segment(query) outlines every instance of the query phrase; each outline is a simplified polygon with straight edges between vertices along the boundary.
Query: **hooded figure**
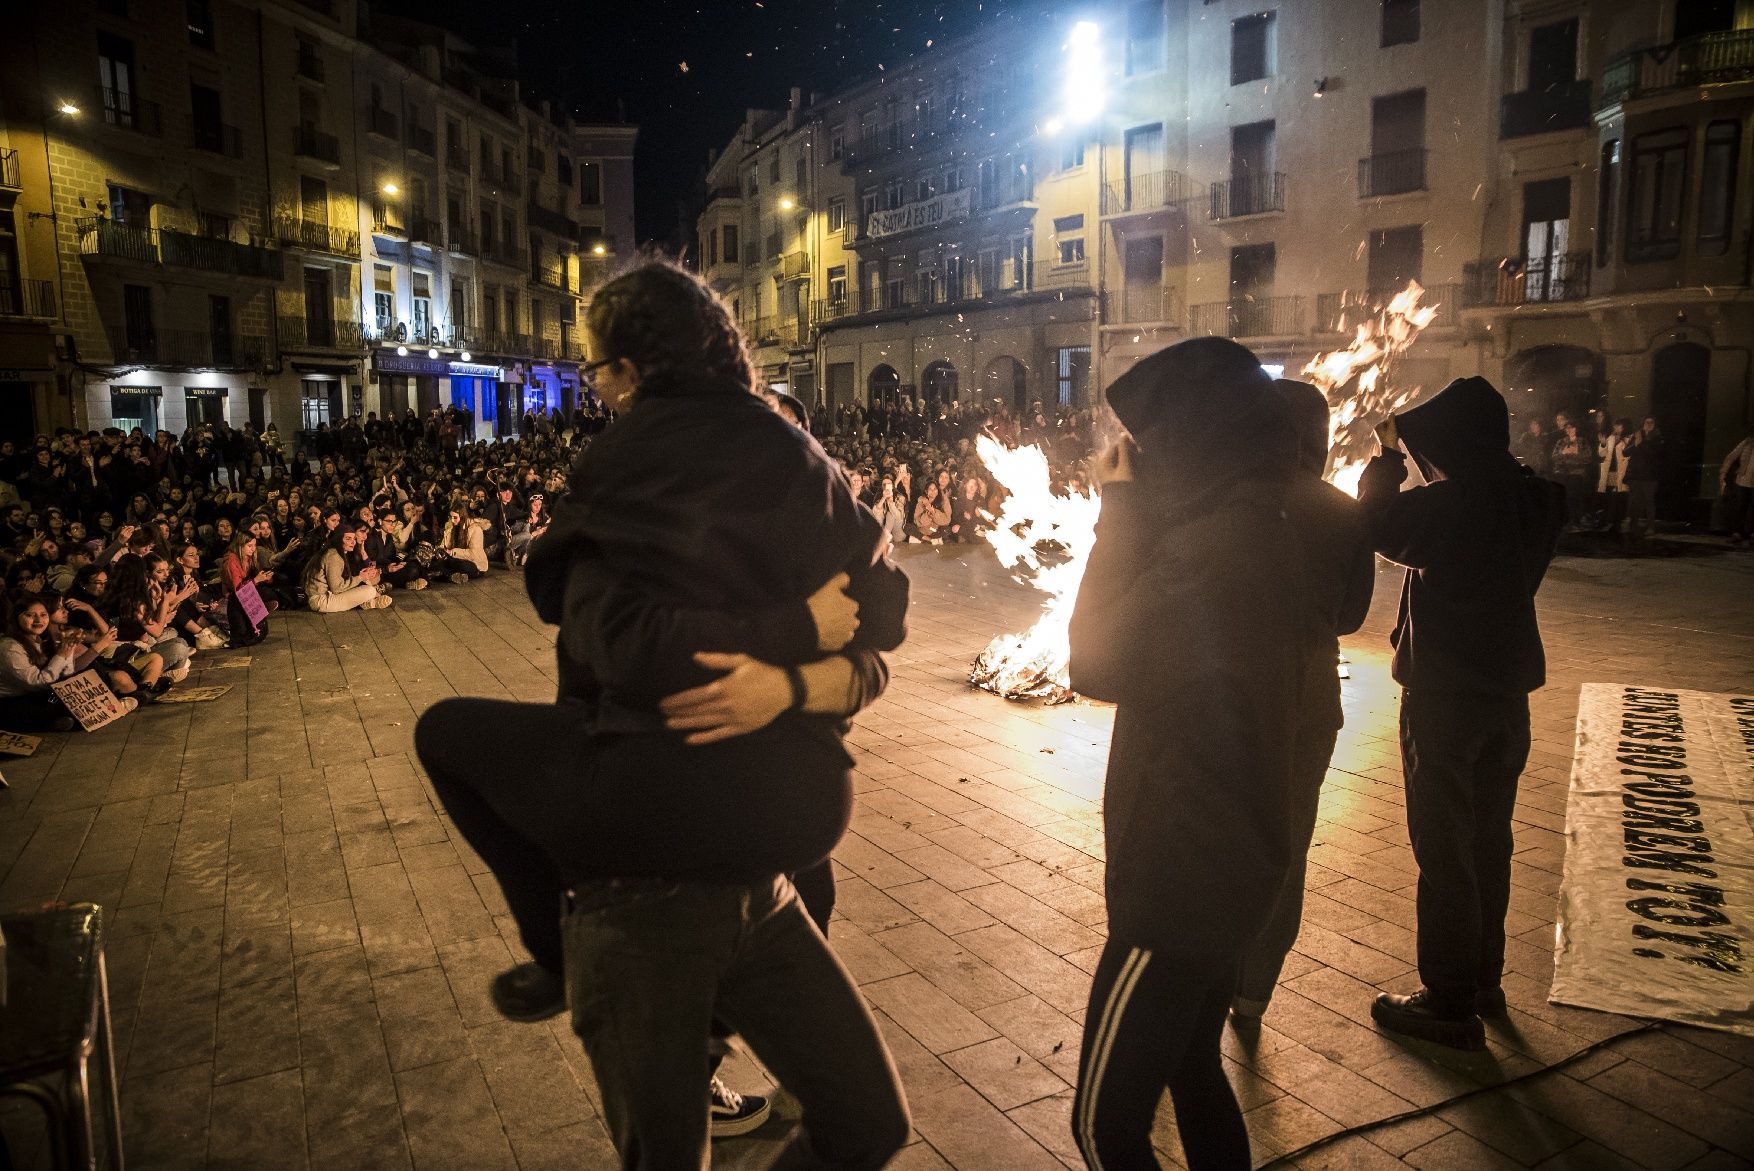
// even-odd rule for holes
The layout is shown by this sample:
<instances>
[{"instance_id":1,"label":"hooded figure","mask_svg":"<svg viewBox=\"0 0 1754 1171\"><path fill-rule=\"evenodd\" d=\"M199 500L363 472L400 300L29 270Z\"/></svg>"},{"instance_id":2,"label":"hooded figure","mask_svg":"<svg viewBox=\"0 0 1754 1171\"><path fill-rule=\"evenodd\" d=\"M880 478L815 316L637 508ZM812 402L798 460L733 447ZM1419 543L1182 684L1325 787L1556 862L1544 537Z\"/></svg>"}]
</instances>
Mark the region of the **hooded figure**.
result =
<instances>
[{"instance_id":1,"label":"hooded figure","mask_svg":"<svg viewBox=\"0 0 1754 1171\"><path fill-rule=\"evenodd\" d=\"M1177 344L1144 360L1110 387L1107 398L1138 447L1112 449L1095 464L1104 485L1101 524L1070 624L1070 683L1080 693L1118 703L1105 786L1106 895L1110 936L1093 981L1073 1123L1074 1136L1091 1166L1149 1166L1151 1121L1167 1080L1191 1166L1248 1166L1247 1132L1221 1067L1218 1044L1233 992L1238 960L1265 925L1298 848L1292 815L1292 757L1302 710L1320 702L1336 671L1331 633L1324 643L1309 616L1303 548L1290 504L1297 449L1286 412L1252 352L1227 339L1203 338Z\"/></svg>"},{"instance_id":2,"label":"hooded figure","mask_svg":"<svg viewBox=\"0 0 1754 1171\"><path fill-rule=\"evenodd\" d=\"M1360 482L1360 497L1376 552L1406 568L1393 643L1393 676L1403 687L1400 729L1410 840L1420 872L1417 896L1418 962L1423 988L1412 996L1381 995L1372 1015L1387 1028L1466 1049L1483 1046L1482 1013L1502 1013L1503 924L1510 891L1511 827L1517 782L1529 749L1528 693L1544 684L1544 658L1534 600L1565 521L1565 490L1519 465L1509 453L1509 417L1504 399L1486 380L1476 377L1455 381L1428 402L1394 419L1397 435L1427 480L1423 486L1400 492L1407 474L1402 453L1388 449L1369 463Z\"/></svg>"}]
</instances>

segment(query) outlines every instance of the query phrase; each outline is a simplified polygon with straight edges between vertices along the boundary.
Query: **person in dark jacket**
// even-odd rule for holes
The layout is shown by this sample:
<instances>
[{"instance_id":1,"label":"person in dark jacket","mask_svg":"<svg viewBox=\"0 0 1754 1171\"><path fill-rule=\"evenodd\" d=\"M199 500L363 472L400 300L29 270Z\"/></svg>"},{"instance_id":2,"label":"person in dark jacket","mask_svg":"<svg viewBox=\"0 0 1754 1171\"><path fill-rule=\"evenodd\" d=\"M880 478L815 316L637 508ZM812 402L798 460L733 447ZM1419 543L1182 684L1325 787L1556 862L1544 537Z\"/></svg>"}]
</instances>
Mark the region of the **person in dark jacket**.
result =
<instances>
[{"instance_id":1,"label":"person in dark jacket","mask_svg":"<svg viewBox=\"0 0 1754 1171\"><path fill-rule=\"evenodd\" d=\"M1484 1047L1483 1014L1503 1013L1504 924L1510 891L1511 821L1517 786L1530 744L1528 693L1544 685L1545 660L1534 601L1567 517L1565 490L1518 465L1508 451L1508 412L1502 396L1483 378L1458 379L1426 403L1390 420L1381 431L1385 449L1366 466L1359 497L1376 551L1406 569L1392 641L1392 676L1402 687L1400 731L1409 834L1417 866L1417 959L1423 988L1409 995L1383 993L1373 1003L1373 1017L1384 1028L1459 1048ZM1419 466L1425 485L1401 491L1408 474L1398 441Z\"/></svg>"},{"instance_id":2,"label":"person in dark jacket","mask_svg":"<svg viewBox=\"0 0 1754 1171\"><path fill-rule=\"evenodd\" d=\"M627 410L584 451L548 532L530 548L525 585L542 620L558 624L559 702L551 705L459 698L435 704L416 727L416 751L459 830L496 875L534 961L494 979L494 1003L517 1020L558 1012L555 981L564 978L574 1026L593 1064L611 1136L628 1169L705 1164L709 1030L715 1014L735 1029L805 1106L790 1158L875 1171L906 1141L909 1126L898 1076L858 990L808 919L786 874L816 867L843 835L850 815L851 775L840 726L905 634L906 576L885 558L880 530L815 441L765 407L744 344L724 304L695 277L670 264L649 261L598 290L586 325L601 393ZM755 675L765 702L734 712L717 707L713 693ZM827 629L819 602L843 591L859 603L856 628Z\"/></svg>"},{"instance_id":3,"label":"person in dark jacket","mask_svg":"<svg viewBox=\"0 0 1754 1171\"><path fill-rule=\"evenodd\" d=\"M1249 1167L1248 1134L1220 1061L1219 1043L1242 955L1266 927L1295 855L1293 758L1303 711L1322 702L1336 668L1331 632L1325 642L1311 620L1301 535L1291 507L1296 448L1285 410L1252 352L1228 339L1202 338L1177 344L1143 360L1109 387L1108 400L1138 448L1111 446L1092 466L1104 492L1100 526L1070 623L1070 682L1080 694L1118 703L1105 785L1104 820L1109 938L1093 979L1073 1115L1073 1135L1090 1166L1152 1167L1151 1125L1165 1087L1172 1099L1190 1169Z\"/></svg>"},{"instance_id":4,"label":"person in dark jacket","mask_svg":"<svg viewBox=\"0 0 1754 1171\"><path fill-rule=\"evenodd\" d=\"M1273 385L1286 410L1297 440L1297 474L1288 496L1288 512L1295 518L1308 618L1318 632L1323 652L1309 660L1311 675L1305 686L1309 700L1300 708L1292 754L1292 858L1266 926L1244 955L1231 1008L1232 1020L1242 1027L1257 1025L1268 1006L1285 960L1299 934L1309 845L1313 837L1321 791L1343 717L1338 669L1339 636L1356 632L1368 614L1374 586L1375 560L1356 500L1322 479L1329 455L1329 406L1323 393L1311 384L1279 378Z\"/></svg>"}]
</instances>

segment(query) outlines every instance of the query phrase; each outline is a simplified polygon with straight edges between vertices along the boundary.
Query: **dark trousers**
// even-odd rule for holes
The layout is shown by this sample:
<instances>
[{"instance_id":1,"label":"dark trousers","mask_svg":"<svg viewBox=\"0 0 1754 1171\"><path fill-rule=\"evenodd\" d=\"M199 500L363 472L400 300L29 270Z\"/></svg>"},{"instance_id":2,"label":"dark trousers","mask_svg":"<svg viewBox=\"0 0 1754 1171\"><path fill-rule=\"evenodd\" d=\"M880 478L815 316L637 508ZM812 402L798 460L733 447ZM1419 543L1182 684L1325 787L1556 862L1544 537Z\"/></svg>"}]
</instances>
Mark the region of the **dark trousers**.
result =
<instances>
[{"instance_id":1,"label":"dark trousers","mask_svg":"<svg viewBox=\"0 0 1754 1171\"><path fill-rule=\"evenodd\" d=\"M55 720L66 717L70 714L49 687L42 690L13 696L0 697L0 728L23 733L46 731Z\"/></svg>"},{"instance_id":2,"label":"dark trousers","mask_svg":"<svg viewBox=\"0 0 1754 1171\"><path fill-rule=\"evenodd\" d=\"M1529 713L1527 696L1499 697L1407 690L1401 695L1400 734L1410 839L1419 872L1417 888L1417 958L1422 984L1447 1006L1471 1011L1476 990L1500 985L1504 958L1504 923L1511 888L1512 822L1518 780L1530 750Z\"/></svg>"},{"instance_id":3,"label":"dark trousers","mask_svg":"<svg viewBox=\"0 0 1754 1171\"><path fill-rule=\"evenodd\" d=\"M592 1062L608 1127L626 1170L653 1171L706 1166L709 1116L703 1082L709 1059L709 1029L715 1014L727 1022L802 1105L802 1126L772 1167L876 1171L907 1142L910 1124L899 1077L859 991L805 913L789 881L778 878L766 883L746 885L615 879L583 884L576 891L565 921L565 971L573 1025Z\"/></svg>"},{"instance_id":4,"label":"dark trousers","mask_svg":"<svg viewBox=\"0 0 1754 1171\"><path fill-rule=\"evenodd\" d=\"M1088 1165L1114 1171L1159 1168L1150 1137L1156 1109L1166 1088L1171 1097L1189 1171L1247 1171L1251 1164L1246 1129L1237 1100L1221 1065L1220 1038L1234 987L1234 970L1187 956L1173 956L1129 946L1111 937L1101 956L1093 982L1084 1030L1080 1074L1073 1108L1072 1133Z\"/></svg>"}]
</instances>

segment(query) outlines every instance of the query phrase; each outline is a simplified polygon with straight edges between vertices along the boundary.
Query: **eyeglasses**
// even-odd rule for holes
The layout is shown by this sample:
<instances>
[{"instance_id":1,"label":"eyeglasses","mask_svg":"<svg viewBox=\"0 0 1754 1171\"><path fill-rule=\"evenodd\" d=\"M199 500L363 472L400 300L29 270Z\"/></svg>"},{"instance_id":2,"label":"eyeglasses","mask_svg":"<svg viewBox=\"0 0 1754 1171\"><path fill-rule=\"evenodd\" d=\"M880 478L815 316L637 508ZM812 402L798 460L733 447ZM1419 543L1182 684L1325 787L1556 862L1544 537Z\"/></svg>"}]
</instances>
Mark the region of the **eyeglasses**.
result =
<instances>
[{"instance_id":1,"label":"eyeglasses","mask_svg":"<svg viewBox=\"0 0 1754 1171\"><path fill-rule=\"evenodd\" d=\"M615 363L619 359L613 358L606 358L586 363L580 368L582 372L594 374L598 370Z\"/></svg>"}]
</instances>

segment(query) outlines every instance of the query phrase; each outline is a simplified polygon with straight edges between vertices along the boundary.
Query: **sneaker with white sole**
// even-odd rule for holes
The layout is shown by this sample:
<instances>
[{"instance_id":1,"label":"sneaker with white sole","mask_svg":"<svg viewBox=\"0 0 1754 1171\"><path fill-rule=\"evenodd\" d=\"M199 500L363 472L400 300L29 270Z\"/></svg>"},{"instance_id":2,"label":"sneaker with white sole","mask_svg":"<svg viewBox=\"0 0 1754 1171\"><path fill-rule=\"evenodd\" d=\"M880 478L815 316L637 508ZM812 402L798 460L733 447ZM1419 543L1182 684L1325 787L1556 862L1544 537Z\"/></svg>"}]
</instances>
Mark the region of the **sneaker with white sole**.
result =
<instances>
[{"instance_id":1,"label":"sneaker with white sole","mask_svg":"<svg viewBox=\"0 0 1754 1171\"><path fill-rule=\"evenodd\" d=\"M741 1094L731 1089L716 1076L711 1079L709 1090L710 1110L710 1137L715 1139L739 1136L752 1132L763 1124L771 1114L771 1104L766 1096Z\"/></svg>"},{"instance_id":2,"label":"sneaker with white sole","mask_svg":"<svg viewBox=\"0 0 1754 1171\"><path fill-rule=\"evenodd\" d=\"M423 578L417 578L407 582L404 588L411 591L419 591L427 588L427 581Z\"/></svg>"}]
</instances>

